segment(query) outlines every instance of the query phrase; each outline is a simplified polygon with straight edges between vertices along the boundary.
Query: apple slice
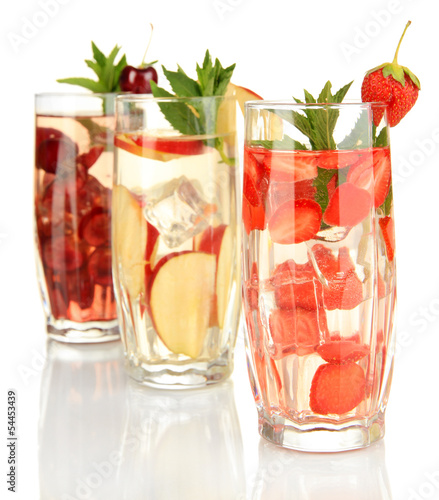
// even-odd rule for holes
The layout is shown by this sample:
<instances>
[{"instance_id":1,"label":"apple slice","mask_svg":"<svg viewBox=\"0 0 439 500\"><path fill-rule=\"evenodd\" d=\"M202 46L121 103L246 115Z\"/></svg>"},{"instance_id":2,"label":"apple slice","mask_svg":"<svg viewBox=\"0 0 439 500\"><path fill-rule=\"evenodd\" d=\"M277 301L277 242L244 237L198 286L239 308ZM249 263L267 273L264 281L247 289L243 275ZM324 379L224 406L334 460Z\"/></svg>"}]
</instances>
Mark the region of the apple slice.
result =
<instances>
[{"instance_id":1,"label":"apple slice","mask_svg":"<svg viewBox=\"0 0 439 500\"><path fill-rule=\"evenodd\" d=\"M128 134L119 134L115 136L114 143L115 146L125 150L126 151L141 157L159 161L168 161L179 158L183 155L168 152L158 151L149 147L136 143L134 139L138 139L139 135L132 136Z\"/></svg>"},{"instance_id":2,"label":"apple slice","mask_svg":"<svg viewBox=\"0 0 439 500\"><path fill-rule=\"evenodd\" d=\"M112 207L113 231L112 235L115 252L116 268L120 275L121 280L128 292L131 298L138 297L145 289L144 282L145 250L147 246L147 222L143 215L140 205L127 188L121 185L114 185L112 198L113 202Z\"/></svg>"},{"instance_id":3,"label":"apple slice","mask_svg":"<svg viewBox=\"0 0 439 500\"><path fill-rule=\"evenodd\" d=\"M224 224L214 228L210 226L203 232L199 245L199 251L214 254L217 260L217 265L215 289L216 293L216 306L217 320L219 328L223 328L227 306L229 301L230 289L232 274L234 250L233 243L233 237L232 232L229 226Z\"/></svg>"},{"instance_id":4,"label":"apple slice","mask_svg":"<svg viewBox=\"0 0 439 500\"><path fill-rule=\"evenodd\" d=\"M183 354L192 358L196 358L201 354L209 325L211 303L214 292L216 263L215 256L207 253L187 251L178 253L169 254L161 259L155 267L150 280L150 308L152 320L159 336L168 349L177 354Z\"/></svg>"}]
</instances>

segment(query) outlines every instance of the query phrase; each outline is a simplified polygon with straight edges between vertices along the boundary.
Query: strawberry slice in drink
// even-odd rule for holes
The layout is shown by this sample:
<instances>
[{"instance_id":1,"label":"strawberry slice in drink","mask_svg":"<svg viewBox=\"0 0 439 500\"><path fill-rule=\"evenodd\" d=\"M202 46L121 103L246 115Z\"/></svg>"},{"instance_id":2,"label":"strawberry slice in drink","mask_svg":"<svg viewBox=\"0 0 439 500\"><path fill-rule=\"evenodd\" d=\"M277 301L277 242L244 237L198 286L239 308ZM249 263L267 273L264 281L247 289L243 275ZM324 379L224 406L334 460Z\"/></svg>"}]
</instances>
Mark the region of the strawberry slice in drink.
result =
<instances>
[{"instance_id":1,"label":"strawberry slice in drink","mask_svg":"<svg viewBox=\"0 0 439 500\"><path fill-rule=\"evenodd\" d=\"M329 341L322 344L317 348L317 352L326 362L334 364L343 364L349 362L357 362L369 354L369 346L348 340L341 340L337 341Z\"/></svg>"},{"instance_id":2,"label":"strawberry slice in drink","mask_svg":"<svg viewBox=\"0 0 439 500\"><path fill-rule=\"evenodd\" d=\"M344 364L323 364L319 366L315 373L311 384L309 405L311 410L315 413L325 415L331 414L340 415L352 410L362 402L365 396L366 380L364 370L357 364L353 362L347 362Z\"/></svg>"},{"instance_id":3,"label":"strawberry slice in drink","mask_svg":"<svg viewBox=\"0 0 439 500\"><path fill-rule=\"evenodd\" d=\"M372 160L366 160L350 168L347 177L347 181L360 188L367 190L373 198L375 208L380 207L385 200L389 191L391 183L391 173L390 152L389 148L373 148Z\"/></svg>"},{"instance_id":4,"label":"strawberry slice in drink","mask_svg":"<svg viewBox=\"0 0 439 500\"><path fill-rule=\"evenodd\" d=\"M394 223L393 218L389 216L385 216L379 220L379 225L382 233L386 248L388 258L391 263L394 259L395 251L395 236Z\"/></svg>"},{"instance_id":5,"label":"strawberry slice in drink","mask_svg":"<svg viewBox=\"0 0 439 500\"><path fill-rule=\"evenodd\" d=\"M362 156L359 151L341 150L327 150L319 153L317 161L318 167L325 169L342 169L347 167L351 167L362 161Z\"/></svg>"},{"instance_id":6,"label":"strawberry slice in drink","mask_svg":"<svg viewBox=\"0 0 439 500\"><path fill-rule=\"evenodd\" d=\"M312 265L309 261L304 264L297 264L292 258L276 266L271 279L271 282L274 288L274 293L276 304L279 308L292 310L298 306L307 310L317 310L318 306L322 304L322 286L315 273Z\"/></svg>"},{"instance_id":7,"label":"strawberry slice in drink","mask_svg":"<svg viewBox=\"0 0 439 500\"><path fill-rule=\"evenodd\" d=\"M264 159L264 169L270 173L270 180L273 182L296 182L308 179L312 179L316 178L318 173L317 168L317 154L312 151L285 151L271 150L266 152Z\"/></svg>"},{"instance_id":8,"label":"strawberry slice in drink","mask_svg":"<svg viewBox=\"0 0 439 500\"><path fill-rule=\"evenodd\" d=\"M245 168L243 182L243 217L244 225L248 234L254 229L264 230L266 225L265 205L269 183L269 178L264 169L261 159L261 155L256 155L251 152L249 148L245 148L244 153L245 161Z\"/></svg>"},{"instance_id":9,"label":"strawberry slice in drink","mask_svg":"<svg viewBox=\"0 0 439 500\"><path fill-rule=\"evenodd\" d=\"M320 228L322 216L322 211L320 205L315 201L308 199L300 199L296 200L291 200L284 203L277 209L271 217L268 223L268 227L271 239L274 243L285 244L289 244L300 243L311 239L316 235Z\"/></svg>"},{"instance_id":10,"label":"strawberry slice in drink","mask_svg":"<svg viewBox=\"0 0 439 500\"><path fill-rule=\"evenodd\" d=\"M360 188L349 182L345 182L337 187L334 192L323 215L323 221L330 226L352 227L363 221L369 214L373 203L371 195L367 190Z\"/></svg>"},{"instance_id":11,"label":"strawberry slice in drink","mask_svg":"<svg viewBox=\"0 0 439 500\"><path fill-rule=\"evenodd\" d=\"M272 344L269 349L273 358L278 359L293 353L300 355L310 354L315 351L320 342L321 334L319 312L306 310L302 308L298 307L293 310L275 309L270 314L269 321L270 333Z\"/></svg>"},{"instance_id":12,"label":"strawberry slice in drink","mask_svg":"<svg viewBox=\"0 0 439 500\"><path fill-rule=\"evenodd\" d=\"M360 304L363 300L363 288L362 283L355 270L355 266L350 257L348 247L343 247L339 249L339 253L337 259L334 255L331 250L320 244L316 244L312 249L319 272L323 277L323 299L325 308L329 310L339 309L344 310L351 310Z\"/></svg>"}]
</instances>

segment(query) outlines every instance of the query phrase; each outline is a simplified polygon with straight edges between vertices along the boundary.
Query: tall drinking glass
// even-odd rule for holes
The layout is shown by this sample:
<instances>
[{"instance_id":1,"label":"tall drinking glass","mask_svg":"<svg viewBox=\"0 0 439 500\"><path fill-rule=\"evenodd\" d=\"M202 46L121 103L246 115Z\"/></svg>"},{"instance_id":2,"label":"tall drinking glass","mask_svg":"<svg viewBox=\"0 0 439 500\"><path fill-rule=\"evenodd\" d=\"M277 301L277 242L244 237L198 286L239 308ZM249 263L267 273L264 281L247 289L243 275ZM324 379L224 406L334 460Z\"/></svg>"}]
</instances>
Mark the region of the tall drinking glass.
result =
<instances>
[{"instance_id":1,"label":"tall drinking glass","mask_svg":"<svg viewBox=\"0 0 439 500\"><path fill-rule=\"evenodd\" d=\"M289 448L313 451L334 451L364 447L384 436L384 418L390 387L394 354L395 252L390 150L385 105L360 103L338 104L307 104L255 101L246 104L246 127L243 198L243 292L249 371L259 416L259 432L268 440Z\"/></svg>"},{"instance_id":2,"label":"tall drinking glass","mask_svg":"<svg viewBox=\"0 0 439 500\"><path fill-rule=\"evenodd\" d=\"M94 342L118 339L117 314L111 273L110 214L112 186L114 122L114 94L41 94L36 96L35 189L35 224L38 276L47 322L47 332L52 338L69 342Z\"/></svg>"},{"instance_id":3,"label":"tall drinking glass","mask_svg":"<svg viewBox=\"0 0 439 500\"><path fill-rule=\"evenodd\" d=\"M236 100L221 97L181 98L155 98L144 96L127 95L116 98L115 169L112 212L113 268L122 336L125 347L128 371L132 377L148 385L192 387L221 381L231 373L240 302L240 246L237 229L238 205L235 128Z\"/></svg>"}]
</instances>

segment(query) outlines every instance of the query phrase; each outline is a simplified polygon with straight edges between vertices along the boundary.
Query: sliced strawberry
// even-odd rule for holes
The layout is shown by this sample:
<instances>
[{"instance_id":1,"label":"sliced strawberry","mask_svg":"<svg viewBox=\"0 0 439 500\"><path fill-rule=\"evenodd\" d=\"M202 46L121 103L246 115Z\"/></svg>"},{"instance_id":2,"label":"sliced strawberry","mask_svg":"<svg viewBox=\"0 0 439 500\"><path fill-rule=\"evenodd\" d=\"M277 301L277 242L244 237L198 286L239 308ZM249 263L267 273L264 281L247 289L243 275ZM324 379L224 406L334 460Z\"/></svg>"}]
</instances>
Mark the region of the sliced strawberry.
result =
<instances>
[{"instance_id":1,"label":"sliced strawberry","mask_svg":"<svg viewBox=\"0 0 439 500\"><path fill-rule=\"evenodd\" d=\"M389 148L375 148L371 159L362 162L352 167L348 172L347 181L358 187L368 191L374 199L374 204L376 208L382 205L386 198L390 188L391 182L391 175L390 152Z\"/></svg>"},{"instance_id":2,"label":"sliced strawberry","mask_svg":"<svg viewBox=\"0 0 439 500\"><path fill-rule=\"evenodd\" d=\"M311 384L310 395L310 409L315 413L325 415L331 414L340 415L352 410L362 402L365 396L365 389L366 383L365 374L362 368L354 362L347 362L344 364L322 364L316 371Z\"/></svg>"},{"instance_id":3,"label":"sliced strawberry","mask_svg":"<svg viewBox=\"0 0 439 500\"><path fill-rule=\"evenodd\" d=\"M270 172L270 180L274 182L296 182L317 177L317 154L313 151L283 151L271 150L266 155L264 161L264 166L265 170Z\"/></svg>"},{"instance_id":4,"label":"sliced strawberry","mask_svg":"<svg viewBox=\"0 0 439 500\"><path fill-rule=\"evenodd\" d=\"M261 193L257 189L255 181L247 172L244 172L243 183L243 192L244 196L251 206L255 207L262 206L263 201Z\"/></svg>"},{"instance_id":5,"label":"sliced strawberry","mask_svg":"<svg viewBox=\"0 0 439 500\"><path fill-rule=\"evenodd\" d=\"M379 223L386 247L388 259L391 263L393 261L395 253L395 238L394 223L393 218L389 216L386 216L380 219L379 218Z\"/></svg>"},{"instance_id":6,"label":"sliced strawberry","mask_svg":"<svg viewBox=\"0 0 439 500\"><path fill-rule=\"evenodd\" d=\"M111 249L108 247L98 247L93 253L90 257L88 263L88 271L90 275L94 282L100 285L105 286L112 286L112 264Z\"/></svg>"},{"instance_id":7,"label":"sliced strawberry","mask_svg":"<svg viewBox=\"0 0 439 500\"><path fill-rule=\"evenodd\" d=\"M331 226L352 227L358 224L369 215L372 204L372 198L368 191L360 188L349 182L345 182L337 187L334 192L323 215L323 221L327 224Z\"/></svg>"},{"instance_id":8,"label":"sliced strawberry","mask_svg":"<svg viewBox=\"0 0 439 500\"><path fill-rule=\"evenodd\" d=\"M272 241L281 244L287 244L300 243L308 240L314 237L319 232L322 216L321 206L317 202L307 199L300 199L298 200L290 200L281 205L271 217L268 223L268 227Z\"/></svg>"},{"instance_id":9,"label":"sliced strawberry","mask_svg":"<svg viewBox=\"0 0 439 500\"><path fill-rule=\"evenodd\" d=\"M101 155L105 148L101 145L91 147L89 151L78 156L77 158L77 162L83 165L86 169L90 169L94 165Z\"/></svg>"},{"instance_id":10,"label":"sliced strawberry","mask_svg":"<svg viewBox=\"0 0 439 500\"><path fill-rule=\"evenodd\" d=\"M317 161L319 167L325 169L340 169L355 165L360 161L361 155L358 151L344 150L327 150L319 153Z\"/></svg>"},{"instance_id":11,"label":"sliced strawberry","mask_svg":"<svg viewBox=\"0 0 439 500\"><path fill-rule=\"evenodd\" d=\"M356 362L363 358L369 354L369 346L351 341L347 340L341 340L339 341L332 341L326 342L317 348L317 352L326 362L336 364L342 364L348 362Z\"/></svg>"},{"instance_id":12,"label":"sliced strawberry","mask_svg":"<svg viewBox=\"0 0 439 500\"><path fill-rule=\"evenodd\" d=\"M320 341L320 332L318 315L316 311L309 311L299 307L293 310L274 309L271 313L269 319L270 333L273 344L271 351L272 357L276 359L281 358L292 353L299 355L309 354L315 350Z\"/></svg>"},{"instance_id":13,"label":"sliced strawberry","mask_svg":"<svg viewBox=\"0 0 439 500\"><path fill-rule=\"evenodd\" d=\"M95 207L86 215L80 221L78 232L79 237L84 239L90 246L95 246L95 247L103 245L109 242L111 237L111 224L110 213L102 207Z\"/></svg>"},{"instance_id":14,"label":"sliced strawberry","mask_svg":"<svg viewBox=\"0 0 439 500\"><path fill-rule=\"evenodd\" d=\"M290 259L277 266L273 272L271 281L274 287L276 304L279 308L292 310L296 307L301 307L308 310L316 310L322 302L321 296L322 290L322 286L315 274L312 264L308 262L305 264L296 264L294 260Z\"/></svg>"},{"instance_id":15,"label":"sliced strawberry","mask_svg":"<svg viewBox=\"0 0 439 500\"><path fill-rule=\"evenodd\" d=\"M344 247L340 248L337 260L329 249L320 244L313 246L313 251L318 268L325 281L325 286L323 286L323 298L325 308L329 310L339 309L344 310L350 310L358 306L363 300L363 288L362 283L355 271L355 266L350 257L348 248Z\"/></svg>"},{"instance_id":16,"label":"sliced strawberry","mask_svg":"<svg viewBox=\"0 0 439 500\"><path fill-rule=\"evenodd\" d=\"M248 235L253 229L264 230L266 226L266 220L264 207L262 206L255 207L250 204L244 196L242 203L242 214L244 226Z\"/></svg>"}]
</instances>

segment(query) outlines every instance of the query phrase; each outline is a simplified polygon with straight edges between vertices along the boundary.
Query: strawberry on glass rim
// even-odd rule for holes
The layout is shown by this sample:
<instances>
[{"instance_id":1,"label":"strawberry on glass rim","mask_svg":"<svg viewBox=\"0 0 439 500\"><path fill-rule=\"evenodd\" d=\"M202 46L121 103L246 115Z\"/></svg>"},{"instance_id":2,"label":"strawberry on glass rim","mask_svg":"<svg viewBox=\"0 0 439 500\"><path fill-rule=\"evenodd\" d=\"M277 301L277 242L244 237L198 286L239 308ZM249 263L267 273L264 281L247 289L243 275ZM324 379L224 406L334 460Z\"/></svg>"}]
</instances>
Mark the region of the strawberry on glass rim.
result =
<instances>
[{"instance_id":1,"label":"strawberry on glass rim","mask_svg":"<svg viewBox=\"0 0 439 500\"><path fill-rule=\"evenodd\" d=\"M361 94L363 102L383 102L388 104L388 122L390 127L396 126L415 104L421 87L419 80L412 71L406 67L399 64L397 60L400 47L403 38L412 21L408 21L398 44L392 63L385 63L368 71L362 83ZM375 127L379 125L385 110L378 108L374 110L374 121Z\"/></svg>"}]
</instances>

